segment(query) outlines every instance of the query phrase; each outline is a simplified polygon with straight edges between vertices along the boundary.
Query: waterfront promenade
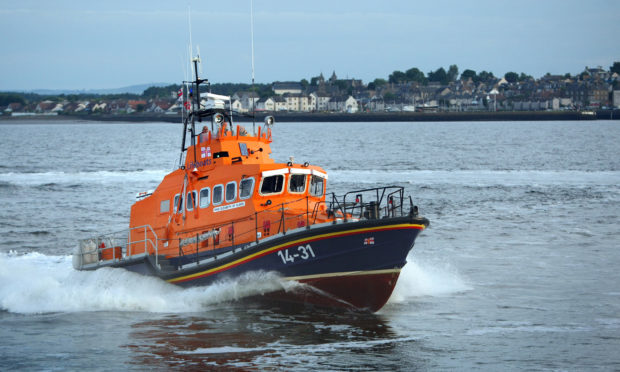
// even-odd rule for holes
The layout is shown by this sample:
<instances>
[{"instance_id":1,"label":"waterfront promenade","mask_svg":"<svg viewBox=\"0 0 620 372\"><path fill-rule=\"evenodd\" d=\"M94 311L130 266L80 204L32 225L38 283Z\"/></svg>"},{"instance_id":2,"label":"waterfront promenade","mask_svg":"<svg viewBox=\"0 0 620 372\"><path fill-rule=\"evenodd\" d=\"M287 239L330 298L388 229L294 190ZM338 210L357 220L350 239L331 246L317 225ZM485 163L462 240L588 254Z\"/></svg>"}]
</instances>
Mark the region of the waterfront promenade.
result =
<instances>
[{"instance_id":1,"label":"waterfront promenade","mask_svg":"<svg viewBox=\"0 0 620 372\"><path fill-rule=\"evenodd\" d=\"M552 121L575 120L620 120L620 109L613 110L583 111L501 111L495 112L489 111L467 112L410 112L358 113L325 113L257 112L255 120L260 122L268 115L273 115L278 122L413 122L468 121ZM117 122L163 122L176 123L181 122L181 116L177 115L150 113L136 113L132 114L98 114L76 115L36 115L14 116L0 116L0 123L14 123L36 121L54 121L63 120ZM241 122L251 122L253 117L246 115L233 115L233 120Z\"/></svg>"}]
</instances>

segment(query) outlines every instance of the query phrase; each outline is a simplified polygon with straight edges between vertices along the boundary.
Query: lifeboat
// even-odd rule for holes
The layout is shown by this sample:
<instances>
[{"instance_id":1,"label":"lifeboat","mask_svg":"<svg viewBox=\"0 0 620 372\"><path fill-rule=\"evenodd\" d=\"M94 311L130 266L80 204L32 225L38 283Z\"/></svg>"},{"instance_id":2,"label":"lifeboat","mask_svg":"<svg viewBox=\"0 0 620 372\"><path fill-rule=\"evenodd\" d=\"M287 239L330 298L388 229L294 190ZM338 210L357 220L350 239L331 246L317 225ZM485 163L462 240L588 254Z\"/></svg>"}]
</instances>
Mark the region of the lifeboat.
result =
<instances>
[{"instance_id":1,"label":"lifeboat","mask_svg":"<svg viewBox=\"0 0 620 372\"><path fill-rule=\"evenodd\" d=\"M78 270L93 270L104 267L120 268L161 279L183 287L204 286L225 278L234 278L249 272L273 272L283 279L300 283L289 290L268 294L269 298L298 302L325 307L334 307L375 312L382 308L389 298L418 234L429 225L429 220L418 215L418 209L400 186L381 187L352 191L340 196L327 192L328 173L320 166L306 163L276 163L270 156L274 118L267 117L264 123L250 133L242 126L234 125L232 112L223 104L229 97L204 92L208 104L201 104L201 84L207 83L196 74L196 80L185 86L193 93L184 120L179 167L165 176L155 190L138 194L131 208L129 226L126 232L102 235L81 240L73 255L73 267ZM200 133L195 128L202 125Z\"/></svg>"}]
</instances>

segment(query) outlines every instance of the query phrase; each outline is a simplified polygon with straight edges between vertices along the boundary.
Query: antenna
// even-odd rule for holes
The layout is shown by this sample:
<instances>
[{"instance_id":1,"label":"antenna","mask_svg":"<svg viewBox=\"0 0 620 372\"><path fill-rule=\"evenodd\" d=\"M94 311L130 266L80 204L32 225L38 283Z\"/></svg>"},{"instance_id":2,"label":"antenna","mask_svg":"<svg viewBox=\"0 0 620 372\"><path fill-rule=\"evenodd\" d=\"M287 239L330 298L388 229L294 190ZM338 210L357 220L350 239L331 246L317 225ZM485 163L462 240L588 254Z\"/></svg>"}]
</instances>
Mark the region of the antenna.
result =
<instances>
[{"instance_id":1,"label":"antenna","mask_svg":"<svg viewBox=\"0 0 620 372\"><path fill-rule=\"evenodd\" d=\"M189 40L189 44L188 53L189 51L188 66L189 76L186 75L186 82L187 99L189 103L191 108L193 107L193 103L190 96L191 87L190 86L188 77L191 78L193 51L192 33L191 16L191 8L188 3L188 18ZM183 110L188 112L188 116L190 110L186 107L184 102L183 106Z\"/></svg>"},{"instance_id":2,"label":"antenna","mask_svg":"<svg viewBox=\"0 0 620 372\"><path fill-rule=\"evenodd\" d=\"M190 5L188 5L188 17L189 35L190 38L189 43L190 55L190 59L193 58L193 54L192 45L193 45L192 40L192 33L191 18L191 14Z\"/></svg>"},{"instance_id":3,"label":"antenna","mask_svg":"<svg viewBox=\"0 0 620 372\"><path fill-rule=\"evenodd\" d=\"M200 56L200 49L198 44L197 46L197 57L199 65L198 64L198 69L197 73L200 73L198 74L203 75L202 64L202 62Z\"/></svg>"},{"instance_id":4,"label":"antenna","mask_svg":"<svg viewBox=\"0 0 620 372\"><path fill-rule=\"evenodd\" d=\"M254 30L253 20L254 16L253 9L253 0L251 0L251 18L250 22L251 26L251 66L252 72L251 70L252 76L252 83L254 83L255 76L254 61L254 35L253 28Z\"/></svg>"},{"instance_id":5,"label":"antenna","mask_svg":"<svg viewBox=\"0 0 620 372\"><path fill-rule=\"evenodd\" d=\"M181 101L181 107L182 121L184 121L185 117L185 102L186 94L184 90L184 82L187 81L187 77L188 75L187 70L183 56L182 58L181 62L181 66L183 71L184 79L181 84L180 89L181 93L181 97L177 96L177 99L176 104L180 103L179 102L179 97Z\"/></svg>"},{"instance_id":6,"label":"antenna","mask_svg":"<svg viewBox=\"0 0 620 372\"><path fill-rule=\"evenodd\" d=\"M253 20L254 16L253 9L253 0L251 0L251 18L250 22L251 26L251 70L252 88L252 92L256 93L255 92L255 79L254 58L254 35L253 28L254 30ZM255 100L252 94L251 96L252 102L253 131L253 134L256 135L255 122L256 117L255 104Z\"/></svg>"}]
</instances>

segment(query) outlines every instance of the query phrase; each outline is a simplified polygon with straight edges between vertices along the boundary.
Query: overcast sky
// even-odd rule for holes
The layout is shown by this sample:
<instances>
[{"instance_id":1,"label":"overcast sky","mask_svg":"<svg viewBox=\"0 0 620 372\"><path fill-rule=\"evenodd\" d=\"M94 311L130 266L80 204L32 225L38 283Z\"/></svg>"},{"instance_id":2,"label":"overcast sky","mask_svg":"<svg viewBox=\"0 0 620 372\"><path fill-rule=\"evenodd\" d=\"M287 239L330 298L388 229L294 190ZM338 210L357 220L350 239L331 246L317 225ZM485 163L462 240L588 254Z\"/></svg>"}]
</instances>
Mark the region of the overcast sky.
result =
<instances>
[{"instance_id":1,"label":"overcast sky","mask_svg":"<svg viewBox=\"0 0 620 372\"><path fill-rule=\"evenodd\" d=\"M426 73L455 63L461 72L465 69L486 70L502 77L507 71L524 72L538 78L548 72L554 74L579 73L587 66L602 66L607 69L614 61L620 61L620 0L453 0L414 1L319 0L302 1L254 0L255 77L257 82L266 82L308 79L322 72L326 78L335 70L339 78L357 78L368 82L378 78L387 78L391 72L417 67ZM192 39L195 49L199 45L203 64L203 76L214 82L251 82L250 0L202 1L143 0L65 1L0 0L0 90L61 89L103 89L155 82L177 83L185 78L189 44L188 6L191 10Z\"/></svg>"}]
</instances>

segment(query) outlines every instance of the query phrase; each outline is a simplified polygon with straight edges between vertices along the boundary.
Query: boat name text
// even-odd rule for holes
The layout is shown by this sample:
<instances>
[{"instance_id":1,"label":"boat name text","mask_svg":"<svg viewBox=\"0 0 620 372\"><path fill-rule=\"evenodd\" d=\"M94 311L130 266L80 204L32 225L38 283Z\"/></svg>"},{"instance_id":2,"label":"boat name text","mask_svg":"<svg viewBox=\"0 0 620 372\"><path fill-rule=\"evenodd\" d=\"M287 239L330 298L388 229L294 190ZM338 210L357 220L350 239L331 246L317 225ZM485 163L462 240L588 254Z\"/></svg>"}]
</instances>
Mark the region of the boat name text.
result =
<instances>
[{"instance_id":1,"label":"boat name text","mask_svg":"<svg viewBox=\"0 0 620 372\"><path fill-rule=\"evenodd\" d=\"M239 208L245 206L245 202L237 202L237 203L220 206L213 209L213 212L217 212L224 211L232 209Z\"/></svg>"}]
</instances>

